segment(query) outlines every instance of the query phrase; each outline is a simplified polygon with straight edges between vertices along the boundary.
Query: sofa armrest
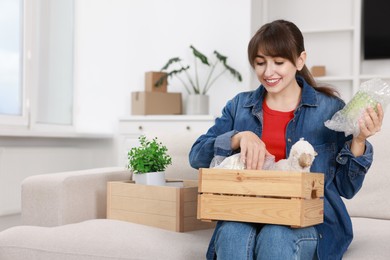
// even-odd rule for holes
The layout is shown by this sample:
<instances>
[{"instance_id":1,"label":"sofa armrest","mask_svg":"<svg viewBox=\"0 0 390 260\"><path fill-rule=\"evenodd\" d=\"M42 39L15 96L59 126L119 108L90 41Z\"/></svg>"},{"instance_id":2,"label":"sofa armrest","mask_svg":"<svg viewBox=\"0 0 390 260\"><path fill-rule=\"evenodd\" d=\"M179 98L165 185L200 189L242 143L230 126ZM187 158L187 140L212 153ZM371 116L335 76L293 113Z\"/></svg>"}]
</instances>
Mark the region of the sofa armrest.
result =
<instances>
[{"instance_id":1,"label":"sofa armrest","mask_svg":"<svg viewBox=\"0 0 390 260\"><path fill-rule=\"evenodd\" d=\"M106 168L100 168L77 171L73 171L31 176L23 180L21 191L21 206L22 210L21 215L23 225L49 226L55 226L78 222L90 219L102 218L106 218L106 194L108 181L127 180L131 178L131 173L123 167L110 167Z\"/></svg>"}]
</instances>

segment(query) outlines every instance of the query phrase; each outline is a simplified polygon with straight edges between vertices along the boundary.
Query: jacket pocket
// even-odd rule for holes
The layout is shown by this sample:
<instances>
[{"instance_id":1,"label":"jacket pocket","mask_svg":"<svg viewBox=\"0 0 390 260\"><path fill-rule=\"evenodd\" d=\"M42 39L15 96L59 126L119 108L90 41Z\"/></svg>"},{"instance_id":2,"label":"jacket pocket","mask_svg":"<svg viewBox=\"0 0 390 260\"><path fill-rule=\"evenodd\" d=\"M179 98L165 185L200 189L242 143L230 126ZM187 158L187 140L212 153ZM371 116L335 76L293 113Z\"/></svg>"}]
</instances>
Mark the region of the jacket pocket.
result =
<instances>
[{"instance_id":1,"label":"jacket pocket","mask_svg":"<svg viewBox=\"0 0 390 260\"><path fill-rule=\"evenodd\" d=\"M335 173L336 163L337 146L335 144L331 143L324 143L326 144L313 145L314 149L317 153L317 155L314 160L313 164L310 170L312 172L316 172L325 174L325 181L326 183L333 180L333 178Z\"/></svg>"}]
</instances>

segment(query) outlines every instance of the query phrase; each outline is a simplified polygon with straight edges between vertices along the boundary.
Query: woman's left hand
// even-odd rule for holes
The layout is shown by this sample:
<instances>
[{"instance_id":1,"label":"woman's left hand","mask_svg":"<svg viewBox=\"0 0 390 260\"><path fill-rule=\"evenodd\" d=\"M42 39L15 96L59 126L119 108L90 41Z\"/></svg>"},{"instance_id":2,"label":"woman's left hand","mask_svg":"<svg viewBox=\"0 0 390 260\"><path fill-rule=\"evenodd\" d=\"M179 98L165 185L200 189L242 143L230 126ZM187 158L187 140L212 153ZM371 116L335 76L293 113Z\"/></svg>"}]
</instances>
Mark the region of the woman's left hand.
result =
<instances>
[{"instance_id":1,"label":"woman's left hand","mask_svg":"<svg viewBox=\"0 0 390 260\"><path fill-rule=\"evenodd\" d=\"M355 156L359 156L363 155L365 148L365 142L368 137L372 136L381 130L384 113L382 106L379 103L377 106L377 113L372 107L368 108L359 121L360 131L358 135L353 137L351 147L351 151Z\"/></svg>"}]
</instances>

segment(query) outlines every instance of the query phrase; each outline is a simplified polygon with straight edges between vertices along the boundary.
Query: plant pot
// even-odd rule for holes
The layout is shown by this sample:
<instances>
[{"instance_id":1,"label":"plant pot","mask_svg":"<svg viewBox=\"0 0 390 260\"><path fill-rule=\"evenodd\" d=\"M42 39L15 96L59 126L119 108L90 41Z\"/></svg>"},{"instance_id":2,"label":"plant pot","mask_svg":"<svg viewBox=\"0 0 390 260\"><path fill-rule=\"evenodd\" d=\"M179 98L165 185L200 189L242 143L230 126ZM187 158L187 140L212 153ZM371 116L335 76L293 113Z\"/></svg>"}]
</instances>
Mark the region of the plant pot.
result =
<instances>
[{"instance_id":1,"label":"plant pot","mask_svg":"<svg viewBox=\"0 0 390 260\"><path fill-rule=\"evenodd\" d=\"M133 174L133 180L134 180L136 184L149 185L165 186L165 172L150 172L148 173L143 173Z\"/></svg>"},{"instance_id":2,"label":"plant pot","mask_svg":"<svg viewBox=\"0 0 390 260\"><path fill-rule=\"evenodd\" d=\"M191 94L187 96L186 109L186 114L191 115L208 115L209 113L209 96L207 95L193 94Z\"/></svg>"}]
</instances>

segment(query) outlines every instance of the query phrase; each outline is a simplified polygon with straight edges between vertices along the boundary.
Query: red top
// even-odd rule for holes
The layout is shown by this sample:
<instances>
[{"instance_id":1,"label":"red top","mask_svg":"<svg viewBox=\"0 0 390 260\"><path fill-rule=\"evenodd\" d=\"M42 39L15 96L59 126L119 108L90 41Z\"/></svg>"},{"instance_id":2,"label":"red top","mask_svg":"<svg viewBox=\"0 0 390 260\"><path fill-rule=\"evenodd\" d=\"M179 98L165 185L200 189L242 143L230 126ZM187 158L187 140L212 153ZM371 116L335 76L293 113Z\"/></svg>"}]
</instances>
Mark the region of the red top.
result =
<instances>
[{"instance_id":1,"label":"red top","mask_svg":"<svg viewBox=\"0 0 390 260\"><path fill-rule=\"evenodd\" d=\"M262 140L266 145L267 150L274 156L276 161L286 158L286 141L285 137L287 124L294 116L294 111L284 112L273 110L268 107L265 101L263 103L263 123Z\"/></svg>"}]
</instances>

